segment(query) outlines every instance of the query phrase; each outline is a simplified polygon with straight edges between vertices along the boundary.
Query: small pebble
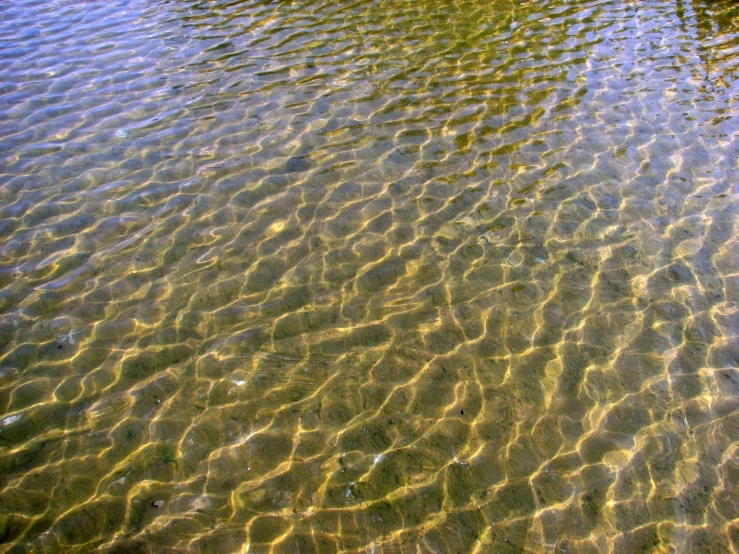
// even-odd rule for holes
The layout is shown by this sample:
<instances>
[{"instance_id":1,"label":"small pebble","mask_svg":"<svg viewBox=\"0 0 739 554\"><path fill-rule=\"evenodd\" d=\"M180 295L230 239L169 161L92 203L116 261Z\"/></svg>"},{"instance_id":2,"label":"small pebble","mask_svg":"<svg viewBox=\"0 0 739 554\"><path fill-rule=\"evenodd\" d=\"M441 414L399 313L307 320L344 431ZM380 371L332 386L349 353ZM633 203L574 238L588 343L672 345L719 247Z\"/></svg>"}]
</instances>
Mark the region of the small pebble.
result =
<instances>
[{"instance_id":1,"label":"small pebble","mask_svg":"<svg viewBox=\"0 0 739 554\"><path fill-rule=\"evenodd\" d=\"M154 502L153 501L152 506L156 508L161 508L159 507L163 506L164 502L160 500L158 500Z\"/></svg>"}]
</instances>

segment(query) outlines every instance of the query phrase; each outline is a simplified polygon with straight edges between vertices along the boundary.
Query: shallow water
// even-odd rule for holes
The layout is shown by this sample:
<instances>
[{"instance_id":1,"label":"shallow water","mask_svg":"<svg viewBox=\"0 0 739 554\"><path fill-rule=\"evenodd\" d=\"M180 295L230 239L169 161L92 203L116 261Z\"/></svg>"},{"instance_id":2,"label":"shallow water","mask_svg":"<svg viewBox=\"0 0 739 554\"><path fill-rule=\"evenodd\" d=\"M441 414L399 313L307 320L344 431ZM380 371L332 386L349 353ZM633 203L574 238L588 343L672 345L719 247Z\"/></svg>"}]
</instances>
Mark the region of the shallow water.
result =
<instances>
[{"instance_id":1,"label":"shallow water","mask_svg":"<svg viewBox=\"0 0 739 554\"><path fill-rule=\"evenodd\" d=\"M739 80L739 6L733 1L684 0L402 1L189 2L5 0L0 12L0 552L372 552L563 552L739 552Z\"/></svg>"}]
</instances>

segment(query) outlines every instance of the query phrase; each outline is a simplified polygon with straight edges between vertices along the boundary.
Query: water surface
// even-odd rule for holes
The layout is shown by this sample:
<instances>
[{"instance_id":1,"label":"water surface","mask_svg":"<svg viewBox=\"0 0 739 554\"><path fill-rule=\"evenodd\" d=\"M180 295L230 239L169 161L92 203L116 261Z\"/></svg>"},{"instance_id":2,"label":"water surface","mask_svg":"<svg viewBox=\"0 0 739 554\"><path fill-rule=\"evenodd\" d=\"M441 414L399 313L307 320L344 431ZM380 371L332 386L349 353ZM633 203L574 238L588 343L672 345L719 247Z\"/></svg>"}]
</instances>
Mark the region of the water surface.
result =
<instances>
[{"instance_id":1,"label":"water surface","mask_svg":"<svg viewBox=\"0 0 739 554\"><path fill-rule=\"evenodd\" d=\"M0 552L202 553L738 552L739 548L739 91L739 6L729 0L355 1L4 1L0 2Z\"/></svg>"}]
</instances>

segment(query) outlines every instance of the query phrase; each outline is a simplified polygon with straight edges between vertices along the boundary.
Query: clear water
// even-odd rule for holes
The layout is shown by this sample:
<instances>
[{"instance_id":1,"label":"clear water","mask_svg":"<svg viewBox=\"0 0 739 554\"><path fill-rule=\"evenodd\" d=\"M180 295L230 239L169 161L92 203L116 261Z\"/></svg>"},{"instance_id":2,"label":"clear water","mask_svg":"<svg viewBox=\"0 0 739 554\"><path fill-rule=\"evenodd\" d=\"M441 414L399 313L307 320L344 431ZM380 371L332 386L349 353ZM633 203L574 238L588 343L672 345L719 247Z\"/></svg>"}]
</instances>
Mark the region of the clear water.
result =
<instances>
[{"instance_id":1,"label":"clear water","mask_svg":"<svg viewBox=\"0 0 739 554\"><path fill-rule=\"evenodd\" d=\"M739 508L739 4L727 0L357 1L1 1L0 11L0 552L262 553L738 552Z\"/></svg>"}]
</instances>

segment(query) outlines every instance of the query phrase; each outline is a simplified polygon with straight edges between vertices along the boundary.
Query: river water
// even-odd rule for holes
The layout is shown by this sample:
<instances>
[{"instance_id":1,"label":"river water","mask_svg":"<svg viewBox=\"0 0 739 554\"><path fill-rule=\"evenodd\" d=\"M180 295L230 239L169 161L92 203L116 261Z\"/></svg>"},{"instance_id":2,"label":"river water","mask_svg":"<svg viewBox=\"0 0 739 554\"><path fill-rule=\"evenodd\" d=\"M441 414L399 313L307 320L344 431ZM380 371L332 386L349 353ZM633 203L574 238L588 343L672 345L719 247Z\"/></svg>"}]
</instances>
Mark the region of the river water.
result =
<instances>
[{"instance_id":1,"label":"river water","mask_svg":"<svg viewBox=\"0 0 739 554\"><path fill-rule=\"evenodd\" d=\"M739 4L725 0L457 0L131 1L5 0L0 2L0 552L255 553L738 552L739 544Z\"/></svg>"}]
</instances>

